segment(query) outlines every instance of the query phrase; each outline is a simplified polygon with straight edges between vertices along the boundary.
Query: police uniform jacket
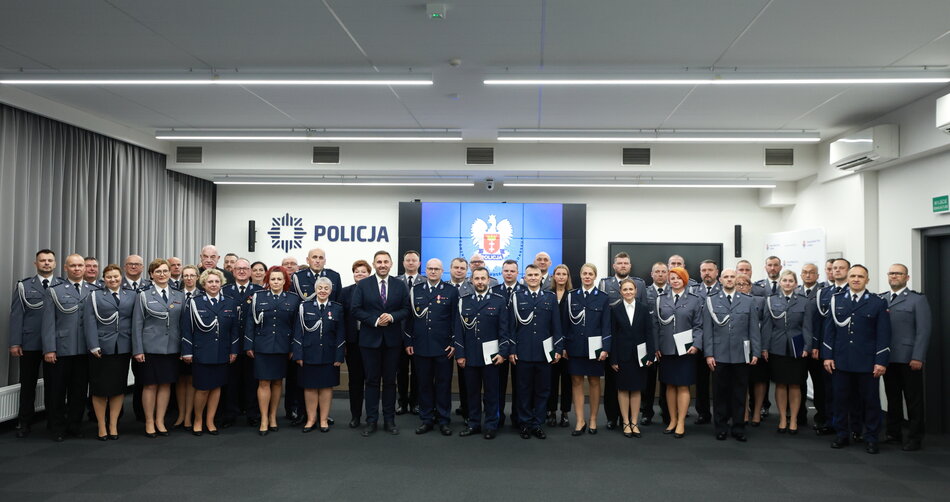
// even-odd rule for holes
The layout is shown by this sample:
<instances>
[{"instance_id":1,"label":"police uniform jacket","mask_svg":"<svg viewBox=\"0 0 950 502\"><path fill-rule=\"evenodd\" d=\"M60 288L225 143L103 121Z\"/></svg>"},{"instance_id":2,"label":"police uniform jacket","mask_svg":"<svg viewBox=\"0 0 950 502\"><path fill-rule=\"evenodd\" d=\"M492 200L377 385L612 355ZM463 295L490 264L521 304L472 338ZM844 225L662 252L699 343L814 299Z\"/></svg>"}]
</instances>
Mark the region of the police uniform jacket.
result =
<instances>
[{"instance_id":1,"label":"police uniform jacket","mask_svg":"<svg viewBox=\"0 0 950 502\"><path fill-rule=\"evenodd\" d=\"M758 357L762 350L758 316L755 298L737 291L732 292L732 303L728 301L727 294L722 290L716 295L707 297L703 317L704 355L708 357L713 356L716 362L731 364L744 363L753 356Z\"/></svg>"},{"instance_id":2,"label":"police uniform jacket","mask_svg":"<svg viewBox=\"0 0 950 502\"><path fill-rule=\"evenodd\" d=\"M512 322L512 345L509 349L510 353L516 355L518 359L530 362L547 362L543 347L543 341L548 338L552 339L554 352L561 353L564 349L564 342L557 296L554 292L542 289L538 291L538 297L533 299L531 291L527 289L517 292L510 298L510 307Z\"/></svg>"},{"instance_id":3,"label":"police uniform jacket","mask_svg":"<svg viewBox=\"0 0 950 502\"><path fill-rule=\"evenodd\" d=\"M832 297L840 291L848 291L848 285L842 286L838 291L836 286L832 284L821 289L817 292L806 311L806 321L812 329L812 348L821 348L824 337L825 321L829 315L830 303Z\"/></svg>"},{"instance_id":4,"label":"police uniform jacket","mask_svg":"<svg viewBox=\"0 0 950 502\"><path fill-rule=\"evenodd\" d=\"M152 283L150 279L140 276L136 282L138 287L133 290L131 281L124 277L121 284L120 289L131 290L135 292L143 291L151 287ZM104 284L98 287L105 289Z\"/></svg>"},{"instance_id":5,"label":"police uniform jacket","mask_svg":"<svg viewBox=\"0 0 950 502\"><path fill-rule=\"evenodd\" d=\"M820 283L814 283L810 288L806 288L805 285L800 285L796 288L795 292L799 295L809 300L813 300L817 294L824 286Z\"/></svg>"},{"instance_id":6,"label":"police uniform jacket","mask_svg":"<svg viewBox=\"0 0 950 502\"><path fill-rule=\"evenodd\" d=\"M329 299L333 301L338 301L339 295L342 288L342 284L340 274L330 268L325 268L318 272L308 268L294 273L291 279L293 291L303 300L310 300L315 299L315 283L321 277L327 277L332 283L332 287Z\"/></svg>"},{"instance_id":7,"label":"police uniform jacket","mask_svg":"<svg viewBox=\"0 0 950 502\"><path fill-rule=\"evenodd\" d=\"M221 293L234 299L238 308L238 329L240 342L239 353L253 348L249 344L245 348L246 342L245 338L251 336L246 330L246 321L251 299L255 292L266 289L264 287L248 282L243 293L240 290L240 286L235 282L227 284L221 288Z\"/></svg>"},{"instance_id":8,"label":"police uniform jacket","mask_svg":"<svg viewBox=\"0 0 950 502\"><path fill-rule=\"evenodd\" d=\"M386 302L381 300L378 275L373 274L358 282L354 290L352 309L355 319L360 322L359 343L360 347L370 348L391 347L402 347L404 336L402 324L410 315L409 298L409 293L404 283L391 276L386 277ZM376 322L382 313L389 313L393 318L393 322L386 326L377 326Z\"/></svg>"},{"instance_id":9,"label":"police uniform jacket","mask_svg":"<svg viewBox=\"0 0 950 502\"><path fill-rule=\"evenodd\" d=\"M54 287L50 287L47 291L47 295L43 308L42 333L42 349L44 353L55 352L59 357L81 355L86 354L86 340L84 334L83 314L84 316L83 301L96 288L81 282L78 292L71 282L65 280Z\"/></svg>"},{"instance_id":10,"label":"police uniform jacket","mask_svg":"<svg viewBox=\"0 0 950 502\"><path fill-rule=\"evenodd\" d=\"M318 300L300 302L295 318L292 351L294 361L303 360L305 364L314 365L340 363L344 362L345 330L343 308L341 304L329 300L325 305L324 310L320 312Z\"/></svg>"},{"instance_id":11,"label":"police uniform jacket","mask_svg":"<svg viewBox=\"0 0 950 502\"><path fill-rule=\"evenodd\" d=\"M855 304L852 300L850 291L843 291L833 296L830 306L831 310L825 321L824 338L821 349L821 357L826 360L833 359L837 370L851 372L871 373L875 364L885 366L889 363L891 332L891 323L886 301L877 296L865 291Z\"/></svg>"},{"instance_id":12,"label":"police uniform jacket","mask_svg":"<svg viewBox=\"0 0 950 502\"><path fill-rule=\"evenodd\" d=\"M763 296L767 297L772 295L772 280L767 278L756 281L752 284L752 294L755 296ZM776 279L775 294L781 294L781 287L778 279Z\"/></svg>"},{"instance_id":13,"label":"police uniform jacket","mask_svg":"<svg viewBox=\"0 0 950 502\"><path fill-rule=\"evenodd\" d=\"M470 295L459 299L458 306L453 316L455 325L454 332L454 341L456 348L456 358L466 358L466 366L479 367L485 366L482 348L484 343L498 340L499 354L506 359L510 352L511 343L510 339L511 319L508 307L509 298L504 294L486 292L485 297L479 302L476 295Z\"/></svg>"},{"instance_id":14,"label":"police uniform jacket","mask_svg":"<svg viewBox=\"0 0 950 502\"><path fill-rule=\"evenodd\" d=\"M456 284L451 282L446 282L446 285L453 288L457 290L460 298L475 293L475 289L472 283L466 279L465 281L456 286Z\"/></svg>"},{"instance_id":15,"label":"police uniform jacket","mask_svg":"<svg viewBox=\"0 0 950 502\"><path fill-rule=\"evenodd\" d=\"M656 299L660 294L654 284L652 284L646 288L646 305L648 310L652 310L656 303ZM664 294L671 290L669 284L665 284L662 288Z\"/></svg>"},{"instance_id":16,"label":"police uniform jacket","mask_svg":"<svg viewBox=\"0 0 950 502\"><path fill-rule=\"evenodd\" d=\"M97 279L91 282L87 281L86 281L89 285L93 286L96 288L101 289L105 289L105 285L103 280L101 279Z\"/></svg>"},{"instance_id":17,"label":"police uniform jacket","mask_svg":"<svg viewBox=\"0 0 950 502\"><path fill-rule=\"evenodd\" d=\"M453 344L452 339L454 314L458 307L459 295L455 288L441 281L433 287L429 287L428 281L413 286L410 292L410 313L405 324L406 336L405 347L413 347L414 354L424 357L436 357L447 355L445 349Z\"/></svg>"},{"instance_id":18,"label":"police uniform jacket","mask_svg":"<svg viewBox=\"0 0 950 502\"><path fill-rule=\"evenodd\" d=\"M37 275L33 275L18 282L13 292L9 325L10 347L20 346L23 351L40 351L42 347L42 339L41 334L44 308L47 292L42 283L42 279ZM53 287L64 281L52 275L48 280L47 287Z\"/></svg>"},{"instance_id":19,"label":"police uniform jacket","mask_svg":"<svg viewBox=\"0 0 950 502\"><path fill-rule=\"evenodd\" d=\"M607 294L594 287L589 294L585 297L583 288L579 288L567 293L568 297L564 317L561 321L564 328L565 342L567 352L570 357L589 358L589 352L588 341L590 337L600 336L603 350L610 353L612 340L611 335L610 302Z\"/></svg>"},{"instance_id":20,"label":"police uniform jacket","mask_svg":"<svg viewBox=\"0 0 950 502\"><path fill-rule=\"evenodd\" d=\"M132 322L132 338L133 354L175 354L180 351L182 314L185 304L185 294L174 289L169 284L166 295L169 301L164 301L160 292L156 287L138 293L134 307Z\"/></svg>"},{"instance_id":21,"label":"police uniform jacket","mask_svg":"<svg viewBox=\"0 0 950 502\"><path fill-rule=\"evenodd\" d=\"M294 333L295 319L301 300L298 295L290 291L282 292L278 295L274 295L270 290L257 290L244 304L246 309L244 350L251 350L265 354L289 354L291 350L291 343ZM343 320L340 316L341 325Z\"/></svg>"},{"instance_id":22,"label":"police uniform jacket","mask_svg":"<svg viewBox=\"0 0 950 502\"><path fill-rule=\"evenodd\" d=\"M708 292L706 284L701 282L696 285L692 287L690 291L695 294L701 298L708 296L714 296L719 294L722 290L721 283L717 281L710 287Z\"/></svg>"},{"instance_id":23,"label":"police uniform jacket","mask_svg":"<svg viewBox=\"0 0 950 502\"><path fill-rule=\"evenodd\" d=\"M99 347L103 354L107 355L132 353L132 317L137 295L135 291L128 289L118 289L119 302L117 306L111 291L107 288L91 292L84 301L84 311L83 318L87 349L91 351Z\"/></svg>"},{"instance_id":24,"label":"police uniform jacket","mask_svg":"<svg viewBox=\"0 0 950 502\"><path fill-rule=\"evenodd\" d=\"M635 301L633 323L631 324L627 315L625 302L621 301L609 307L612 337L612 348L609 352L609 361L610 365L625 363L637 359L637 347L641 344L646 343L646 353L649 361L655 360L655 325L648 306L642 302Z\"/></svg>"},{"instance_id":25,"label":"police uniform jacket","mask_svg":"<svg viewBox=\"0 0 950 502\"><path fill-rule=\"evenodd\" d=\"M237 354L240 347L238 327L238 310L237 301L220 293L217 302L214 306L207 295L202 295L192 299L186 306L185 317L182 322L182 336L181 353L183 357L193 356L195 362L203 364L229 364L231 354Z\"/></svg>"},{"instance_id":26,"label":"police uniform jacket","mask_svg":"<svg viewBox=\"0 0 950 502\"><path fill-rule=\"evenodd\" d=\"M345 322L345 337L347 343L357 343L359 334L359 323L351 309L352 307L353 293L356 285L352 284L343 288L339 297L343 310Z\"/></svg>"},{"instance_id":27,"label":"police uniform jacket","mask_svg":"<svg viewBox=\"0 0 950 502\"><path fill-rule=\"evenodd\" d=\"M397 276L397 278L405 284L410 289L416 284L427 282L427 278L424 272L420 270L417 273L413 275L413 279L411 283L408 279L408 275L404 273Z\"/></svg>"},{"instance_id":28,"label":"police uniform jacket","mask_svg":"<svg viewBox=\"0 0 950 502\"><path fill-rule=\"evenodd\" d=\"M811 326L805 322L806 315L807 299L794 293L788 298L783 293L765 298L765 309L762 327L763 350L767 351L771 354L801 358L801 353L793 353L792 348L793 340L800 336L800 350L810 351L813 347L812 343L813 335Z\"/></svg>"},{"instance_id":29,"label":"police uniform jacket","mask_svg":"<svg viewBox=\"0 0 950 502\"><path fill-rule=\"evenodd\" d=\"M598 285L598 289L607 294L609 299L609 304L611 305L621 301L620 286L621 280L614 276L602 278ZM627 276L635 282L637 290L636 301L643 302L647 302L647 286L642 278L631 276Z\"/></svg>"},{"instance_id":30,"label":"police uniform jacket","mask_svg":"<svg viewBox=\"0 0 950 502\"><path fill-rule=\"evenodd\" d=\"M679 301L674 304L674 294L672 289L658 299L656 303L652 305L654 318L656 323L656 339L655 344L662 355L677 355L673 334L692 329L693 345L699 350L703 350L703 325L702 312L705 304L699 296L688 292L688 286L680 295Z\"/></svg>"},{"instance_id":31,"label":"police uniform jacket","mask_svg":"<svg viewBox=\"0 0 950 502\"><path fill-rule=\"evenodd\" d=\"M905 288L894 300L890 302L891 292L881 293L881 298L890 303L888 307L891 321L891 349L889 361L896 363L908 363L912 360L925 362L931 333L931 311L925 296Z\"/></svg>"},{"instance_id":32,"label":"police uniform jacket","mask_svg":"<svg viewBox=\"0 0 950 502\"><path fill-rule=\"evenodd\" d=\"M513 292L528 289L524 285L517 281L509 293L508 287L503 283L490 287L491 292L501 295L507 299L510 299L510 297Z\"/></svg>"}]
</instances>

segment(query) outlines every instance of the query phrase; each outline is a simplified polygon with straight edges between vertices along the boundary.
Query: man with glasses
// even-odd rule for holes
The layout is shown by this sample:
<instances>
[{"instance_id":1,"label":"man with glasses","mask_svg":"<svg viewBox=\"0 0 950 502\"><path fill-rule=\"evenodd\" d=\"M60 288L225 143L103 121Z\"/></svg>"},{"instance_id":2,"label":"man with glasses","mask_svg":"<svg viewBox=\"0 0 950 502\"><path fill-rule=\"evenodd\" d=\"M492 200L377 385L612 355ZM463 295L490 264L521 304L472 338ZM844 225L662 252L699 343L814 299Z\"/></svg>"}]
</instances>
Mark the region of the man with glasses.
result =
<instances>
[{"instance_id":1,"label":"man with glasses","mask_svg":"<svg viewBox=\"0 0 950 502\"><path fill-rule=\"evenodd\" d=\"M246 411L248 425L256 427L260 425L260 414L256 395L257 381L254 377L253 366L253 360L245 355L245 349L239 347L237 360L228 367L228 382L224 389L222 397L223 410L221 428L227 428L233 425L238 415ZM237 300L238 310L238 321L239 343L243 343L245 327L245 317L248 310L248 301L253 296L254 292L263 288L250 281L251 268L248 260L240 258L232 263L231 271L235 280L221 288L224 295Z\"/></svg>"}]
</instances>

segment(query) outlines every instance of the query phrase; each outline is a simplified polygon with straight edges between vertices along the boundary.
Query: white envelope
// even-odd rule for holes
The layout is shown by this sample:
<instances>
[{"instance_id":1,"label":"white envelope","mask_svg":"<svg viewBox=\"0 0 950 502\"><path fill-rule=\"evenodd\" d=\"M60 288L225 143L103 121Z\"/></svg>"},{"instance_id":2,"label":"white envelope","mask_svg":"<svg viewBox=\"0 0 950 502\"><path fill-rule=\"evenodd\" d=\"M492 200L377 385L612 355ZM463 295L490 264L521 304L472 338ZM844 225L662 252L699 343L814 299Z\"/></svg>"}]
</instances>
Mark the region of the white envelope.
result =
<instances>
[{"instance_id":1,"label":"white envelope","mask_svg":"<svg viewBox=\"0 0 950 502\"><path fill-rule=\"evenodd\" d=\"M644 360L647 358L647 348L646 343L642 343L637 345L637 355L640 368L645 366Z\"/></svg>"},{"instance_id":2,"label":"white envelope","mask_svg":"<svg viewBox=\"0 0 950 502\"><path fill-rule=\"evenodd\" d=\"M554 352L553 337L548 337L542 341L542 345L545 355L547 362L551 363L554 359L552 353Z\"/></svg>"},{"instance_id":3,"label":"white envelope","mask_svg":"<svg viewBox=\"0 0 950 502\"><path fill-rule=\"evenodd\" d=\"M491 341L483 342L482 346L483 358L486 365L493 365L493 360L492 362L493 357L499 353L499 342L496 340Z\"/></svg>"},{"instance_id":4,"label":"white envelope","mask_svg":"<svg viewBox=\"0 0 950 502\"><path fill-rule=\"evenodd\" d=\"M594 336L588 338L588 345L589 359L595 360L599 359L601 351L603 347L602 340L602 336Z\"/></svg>"},{"instance_id":5,"label":"white envelope","mask_svg":"<svg viewBox=\"0 0 950 502\"><path fill-rule=\"evenodd\" d=\"M751 362L750 352L751 352L750 342L749 340L745 340L744 342L743 340L743 346L745 357L745 363L748 363L747 364Z\"/></svg>"},{"instance_id":6,"label":"white envelope","mask_svg":"<svg viewBox=\"0 0 950 502\"><path fill-rule=\"evenodd\" d=\"M673 337L676 348L677 355L686 355L688 350L693 344L692 330L686 330L674 334Z\"/></svg>"}]
</instances>

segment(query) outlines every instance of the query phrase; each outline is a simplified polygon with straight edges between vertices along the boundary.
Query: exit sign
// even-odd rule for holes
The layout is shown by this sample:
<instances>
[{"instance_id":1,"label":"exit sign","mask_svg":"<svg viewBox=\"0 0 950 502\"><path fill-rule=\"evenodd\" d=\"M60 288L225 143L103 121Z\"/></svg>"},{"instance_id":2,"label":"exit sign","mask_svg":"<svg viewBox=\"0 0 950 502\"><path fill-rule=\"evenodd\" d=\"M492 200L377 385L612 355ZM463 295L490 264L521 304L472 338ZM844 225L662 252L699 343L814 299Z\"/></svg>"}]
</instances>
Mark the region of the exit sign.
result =
<instances>
[{"instance_id":1,"label":"exit sign","mask_svg":"<svg viewBox=\"0 0 950 502\"><path fill-rule=\"evenodd\" d=\"M937 213L950 212L950 196L946 195L938 196L932 198L932 209L933 213Z\"/></svg>"}]
</instances>

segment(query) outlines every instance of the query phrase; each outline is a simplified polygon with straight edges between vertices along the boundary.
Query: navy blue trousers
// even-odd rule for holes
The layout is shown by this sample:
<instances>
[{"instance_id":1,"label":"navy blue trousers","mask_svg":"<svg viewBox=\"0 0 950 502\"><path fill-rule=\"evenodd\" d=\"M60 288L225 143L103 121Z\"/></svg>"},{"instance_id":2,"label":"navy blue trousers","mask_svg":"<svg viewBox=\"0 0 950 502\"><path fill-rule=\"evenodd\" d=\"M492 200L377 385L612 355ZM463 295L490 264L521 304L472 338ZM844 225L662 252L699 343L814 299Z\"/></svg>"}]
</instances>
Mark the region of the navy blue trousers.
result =
<instances>
[{"instance_id":1,"label":"navy blue trousers","mask_svg":"<svg viewBox=\"0 0 950 502\"><path fill-rule=\"evenodd\" d=\"M463 370L465 377L465 384L467 389L468 405L468 427L479 431L482 427L482 406L484 406L484 430L497 430L499 422L499 395L496 391L499 385L499 366L493 365L476 367L467 365Z\"/></svg>"},{"instance_id":2,"label":"navy blue trousers","mask_svg":"<svg viewBox=\"0 0 950 502\"><path fill-rule=\"evenodd\" d=\"M451 387L454 359L439 356L433 357L413 355L413 362L418 379L418 397L420 412L420 418L424 424L446 424L450 423L451 403Z\"/></svg>"},{"instance_id":3,"label":"navy blue trousers","mask_svg":"<svg viewBox=\"0 0 950 502\"><path fill-rule=\"evenodd\" d=\"M365 383L365 398L366 424L378 423L379 416L380 400L381 398L384 423L395 423L396 383L401 346L393 347L383 347L374 348L360 347L362 357L364 365Z\"/></svg>"},{"instance_id":4,"label":"navy blue trousers","mask_svg":"<svg viewBox=\"0 0 950 502\"><path fill-rule=\"evenodd\" d=\"M848 437L849 428L853 432L862 433L861 429L854 430L856 424L863 422L865 441L869 443L877 443L882 414L879 391L879 380L873 377L872 373L859 373L836 370L833 375L835 427L839 439Z\"/></svg>"},{"instance_id":5,"label":"navy blue trousers","mask_svg":"<svg viewBox=\"0 0 950 502\"><path fill-rule=\"evenodd\" d=\"M551 377L551 365L546 362L531 362L520 360L516 363L518 375L516 385L518 393L516 398L517 412L520 427L532 430L541 427L546 415L547 401L550 393Z\"/></svg>"}]
</instances>

